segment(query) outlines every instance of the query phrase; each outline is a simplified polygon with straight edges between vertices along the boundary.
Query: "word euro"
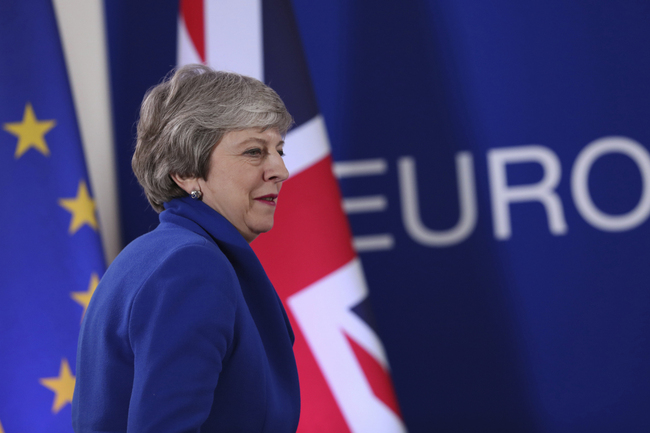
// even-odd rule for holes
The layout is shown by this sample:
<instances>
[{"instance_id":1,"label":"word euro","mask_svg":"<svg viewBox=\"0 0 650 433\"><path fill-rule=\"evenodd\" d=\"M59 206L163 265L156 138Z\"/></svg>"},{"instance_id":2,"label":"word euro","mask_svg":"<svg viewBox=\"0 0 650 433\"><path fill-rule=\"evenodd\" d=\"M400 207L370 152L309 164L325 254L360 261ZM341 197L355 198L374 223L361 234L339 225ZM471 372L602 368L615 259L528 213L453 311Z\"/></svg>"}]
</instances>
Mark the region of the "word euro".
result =
<instances>
[{"instance_id":1,"label":"word euro","mask_svg":"<svg viewBox=\"0 0 650 433\"><path fill-rule=\"evenodd\" d=\"M579 213L586 222L600 230L610 232L620 232L634 229L650 217L650 154L641 144L627 137L611 136L593 141L580 151L573 164L570 177L572 198ZM494 235L497 240L507 240L512 236L510 205L514 203L537 202L542 204L547 217L549 231L554 235L565 235L568 231L562 200L556 191L561 179L561 165L558 157L550 148L539 145L522 146L490 149L487 154L489 185ZM425 226L420 216L415 157L407 156L399 158L397 164L402 219L406 232L417 243L431 247L447 247L461 243L473 233L478 219L478 209L473 158L469 151L458 152L455 159L459 202L459 218L454 226L445 230L435 230ZM641 196L636 206L624 214L609 214L598 208L592 198L589 188L589 175L592 167L597 160L607 154L622 154L630 158L637 166L641 174L642 183ZM382 159L338 162L333 169L339 179L365 176L381 175L387 173L387 162ZM509 186L506 173L507 165L536 162L543 170L542 179L535 183ZM346 198L342 202L344 209L348 214L385 211L387 207L387 198L382 195ZM393 249L395 240L391 234L355 236L355 246L359 252Z\"/></svg>"}]
</instances>

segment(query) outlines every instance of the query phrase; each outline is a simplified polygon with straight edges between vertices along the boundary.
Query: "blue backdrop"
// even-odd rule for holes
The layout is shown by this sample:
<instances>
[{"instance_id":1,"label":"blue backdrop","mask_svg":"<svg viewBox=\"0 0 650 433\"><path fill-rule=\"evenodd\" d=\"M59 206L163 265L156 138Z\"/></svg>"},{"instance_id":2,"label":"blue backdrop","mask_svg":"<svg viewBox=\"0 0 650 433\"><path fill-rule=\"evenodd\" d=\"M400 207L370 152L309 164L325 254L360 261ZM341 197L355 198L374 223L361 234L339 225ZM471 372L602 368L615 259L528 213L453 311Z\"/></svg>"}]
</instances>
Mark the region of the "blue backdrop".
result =
<instances>
[{"instance_id":1,"label":"blue backdrop","mask_svg":"<svg viewBox=\"0 0 650 433\"><path fill-rule=\"evenodd\" d=\"M400 404L410 431L593 432L641 432L650 429L650 319L649 268L650 158L646 150L650 141L650 89L646 77L650 70L650 4L644 1L580 0L517 1L411 0L405 2L342 0L293 0L319 105L327 124L336 162L370 161L374 171L340 178L344 198L379 197L380 205L349 215L355 237L382 235L383 246L361 252L380 333L386 347ZM115 0L106 2L124 235L127 241L156 225L155 214L149 209L129 168L138 107L146 89L158 82L175 64L177 2ZM469 187L459 195L456 160L459 155L465 164L460 170ZM443 242L439 234L449 232L464 217L465 227ZM467 204L459 209L459 197L465 194Z\"/></svg>"}]
</instances>

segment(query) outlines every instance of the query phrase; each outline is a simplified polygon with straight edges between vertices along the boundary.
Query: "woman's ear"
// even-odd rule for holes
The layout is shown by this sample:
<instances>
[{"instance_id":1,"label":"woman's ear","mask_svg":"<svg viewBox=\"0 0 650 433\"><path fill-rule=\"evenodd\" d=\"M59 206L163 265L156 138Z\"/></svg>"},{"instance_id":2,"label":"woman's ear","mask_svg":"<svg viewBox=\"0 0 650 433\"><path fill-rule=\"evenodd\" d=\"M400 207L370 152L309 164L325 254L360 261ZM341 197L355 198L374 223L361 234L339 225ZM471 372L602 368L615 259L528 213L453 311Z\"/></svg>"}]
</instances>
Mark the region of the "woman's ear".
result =
<instances>
[{"instance_id":1,"label":"woman's ear","mask_svg":"<svg viewBox=\"0 0 650 433\"><path fill-rule=\"evenodd\" d=\"M193 191L200 190L200 186L197 178L193 177L183 177L177 174L170 174L172 180L182 189L189 194Z\"/></svg>"}]
</instances>

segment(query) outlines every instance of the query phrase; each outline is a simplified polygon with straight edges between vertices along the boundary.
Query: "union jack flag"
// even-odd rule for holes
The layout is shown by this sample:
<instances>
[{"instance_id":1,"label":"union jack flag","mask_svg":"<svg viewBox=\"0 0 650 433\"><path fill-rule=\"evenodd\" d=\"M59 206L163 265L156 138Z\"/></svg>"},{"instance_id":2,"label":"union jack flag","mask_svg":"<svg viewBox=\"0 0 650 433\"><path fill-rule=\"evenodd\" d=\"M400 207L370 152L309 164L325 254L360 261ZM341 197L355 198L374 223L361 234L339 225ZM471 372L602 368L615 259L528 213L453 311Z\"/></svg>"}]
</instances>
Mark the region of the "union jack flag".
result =
<instances>
[{"instance_id":1,"label":"union jack flag","mask_svg":"<svg viewBox=\"0 0 650 433\"><path fill-rule=\"evenodd\" d=\"M286 165L292 175L284 184L272 231L259 237L252 245L288 311L296 337L294 348L300 377L302 408L299 432L406 432L392 386L386 354L371 323L367 299L368 291L361 265L352 244L352 236L342 206L338 185L333 175L329 144L324 120L318 110L291 5L290 0L181 0L178 39L178 64L204 63L218 69L234 71L257 78L267 83L281 96L296 123L285 139Z\"/></svg>"}]
</instances>

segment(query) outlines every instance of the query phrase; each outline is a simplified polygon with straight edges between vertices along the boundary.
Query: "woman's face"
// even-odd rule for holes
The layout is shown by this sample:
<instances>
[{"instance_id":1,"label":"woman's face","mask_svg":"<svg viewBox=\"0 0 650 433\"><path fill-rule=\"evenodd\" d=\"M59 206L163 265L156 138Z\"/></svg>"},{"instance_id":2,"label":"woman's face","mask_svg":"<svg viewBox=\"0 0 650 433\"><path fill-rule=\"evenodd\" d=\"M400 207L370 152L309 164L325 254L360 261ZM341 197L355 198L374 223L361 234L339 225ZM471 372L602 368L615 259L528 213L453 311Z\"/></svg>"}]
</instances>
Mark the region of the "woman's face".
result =
<instances>
[{"instance_id":1,"label":"woman's face","mask_svg":"<svg viewBox=\"0 0 650 433\"><path fill-rule=\"evenodd\" d=\"M261 233L269 231L273 225L277 198L283 182L289 175L282 158L284 142L278 130L274 128L263 131L257 128L227 132L211 153L209 171L207 179L196 179L203 194L203 201L231 222L249 243Z\"/></svg>"}]
</instances>

